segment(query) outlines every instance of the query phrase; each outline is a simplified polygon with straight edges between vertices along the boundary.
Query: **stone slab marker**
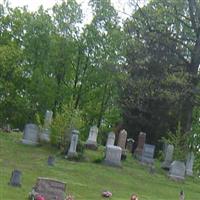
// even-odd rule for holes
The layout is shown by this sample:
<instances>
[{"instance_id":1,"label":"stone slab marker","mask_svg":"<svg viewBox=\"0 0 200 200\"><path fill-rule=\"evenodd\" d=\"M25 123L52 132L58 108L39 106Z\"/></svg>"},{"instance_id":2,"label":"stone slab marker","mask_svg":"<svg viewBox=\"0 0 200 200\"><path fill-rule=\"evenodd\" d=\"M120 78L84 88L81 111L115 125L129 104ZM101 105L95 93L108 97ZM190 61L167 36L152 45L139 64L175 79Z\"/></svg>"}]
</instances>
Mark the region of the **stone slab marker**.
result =
<instances>
[{"instance_id":1,"label":"stone slab marker","mask_svg":"<svg viewBox=\"0 0 200 200\"><path fill-rule=\"evenodd\" d=\"M98 130L97 126L92 126L90 129L89 136L86 142L86 148L94 150L98 149L97 148L97 142Z\"/></svg>"},{"instance_id":2,"label":"stone slab marker","mask_svg":"<svg viewBox=\"0 0 200 200\"><path fill-rule=\"evenodd\" d=\"M41 134L40 136L40 140L46 142L50 142L50 132L51 132L50 128L52 120L53 114L53 112L48 110L47 109L45 116L44 125L44 129Z\"/></svg>"},{"instance_id":3,"label":"stone slab marker","mask_svg":"<svg viewBox=\"0 0 200 200\"><path fill-rule=\"evenodd\" d=\"M121 165L121 157L122 151L121 147L116 146L112 145L107 145L106 148L106 154L104 162L104 164L112 166L120 167Z\"/></svg>"},{"instance_id":4,"label":"stone slab marker","mask_svg":"<svg viewBox=\"0 0 200 200\"><path fill-rule=\"evenodd\" d=\"M108 135L106 146L110 145L114 145L115 141L115 133L114 132L110 132Z\"/></svg>"},{"instance_id":5,"label":"stone slab marker","mask_svg":"<svg viewBox=\"0 0 200 200\"><path fill-rule=\"evenodd\" d=\"M174 146L169 144L169 145L166 146L165 157L165 159L161 166L163 169L170 169L170 166L173 160L173 156Z\"/></svg>"},{"instance_id":6,"label":"stone slab marker","mask_svg":"<svg viewBox=\"0 0 200 200\"><path fill-rule=\"evenodd\" d=\"M46 200L65 200L66 184L66 183L56 180L47 178L39 177L34 187L34 192L37 193L41 194L45 199Z\"/></svg>"},{"instance_id":7,"label":"stone slab marker","mask_svg":"<svg viewBox=\"0 0 200 200\"><path fill-rule=\"evenodd\" d=\"M121 147L122 149L122 155L126 155L126 145L127 135L127 131L123 129L124 130L121 130L119 134L117 146Z\"/></svg>"},{"instance_id":8,"label":"stone slab marker","mask_svg":"<svg viewBox=\"0 0 200 200\"><path fill-rule=\"evenodd\" d=\"M141 131L138 137L138 143L137 147L135 151L135 154L136 158L139 158L137 159L141 158L143 150L144 145L146 140L146 133L142 132Z\"/></svg>"},{"instance_id":9,"label":"stone slab marker","mask_svg":"<svg viewBox=\"0 0 200 200\"><path fill-rule=\"evenodd\" d=\"M188 154L186 164L186 175L191 176L193 176L193 169L194 159L195 161L194 153L192 152Z\"/></svg>"},{"instance_id":10,"label":"stone slab marker","mask_svg":"<svg viewBox=\"0 0 200 200\"><path fill-rule=\"evenodd\" d=\"M185 176L185 168L186 170L185 165L185 163L180 161L173 161L171 165L170 166L169 177L175 180L184 180Z\"/></svg>"},{"instance_id":11,"label":"stone slab marker","mask_svg":"<svg viewBox=\"0 0 200 200\"><path fill-rule=\"evenodd\" d=\"M11 175L10 181L9 184L16 187L20 187L21 185L21 175L22 175L21 171L17 170L14 170Z\"/></svg>"},{"instance_id":12,"label":"stone slab marker","mask_svg":"<svg viewBox=\"0 0 200 200\"><path fill-rule=\"evenodd\" d=\"M155 145L145 144L144 145L143 150L141 158L141 162L144 163L148 164L152 164L154 163L154 159Z\"/></svg>"},{"instance_id":13,"label":"stone slab marker","mask_svg":"<svg viewBox=\"0 0 200 200\"><path fill-rule=\"evenodd\" d=\"M24 130L24 132L22 142L24 144L33 145L37 145L39 141L39 129L37 125L33 124L26 124Z\"/></svg>"},{"instance_id":14,"label":"stone slab marker","mask_svg":"<svg viewBox=\"0 0 200 200\"><path fill-rule=\"evenodd\" d=\"M68 151L67 158L70 158L77 157L77 153L76 150L78 142L79 131L77 130L72 130L71 136L71 140L70 147Z\"/></svg>"}]
</instances>

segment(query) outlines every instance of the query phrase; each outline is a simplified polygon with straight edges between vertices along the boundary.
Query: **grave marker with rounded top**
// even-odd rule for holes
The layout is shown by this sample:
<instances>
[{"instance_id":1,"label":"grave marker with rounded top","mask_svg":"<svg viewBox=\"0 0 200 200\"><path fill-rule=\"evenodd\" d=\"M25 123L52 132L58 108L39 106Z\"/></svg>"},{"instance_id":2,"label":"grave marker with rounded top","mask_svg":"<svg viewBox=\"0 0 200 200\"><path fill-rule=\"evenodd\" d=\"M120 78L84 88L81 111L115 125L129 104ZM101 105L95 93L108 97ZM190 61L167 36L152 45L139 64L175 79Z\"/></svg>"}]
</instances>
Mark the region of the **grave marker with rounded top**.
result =
<instances>
[{"instance_id":1,"label":"grave marker with rounded top","mask_svg":"<svg viewBox=\"0 0 200 200\"><path fill-rule=\"evenodd\" d=\"M143 149L146 139L146 133L142 132L140 132L138 138L138 144L134 154L135 154L136 158L140 159L142 155Z\"/></svg>"},{"instance_id":2,"label":"grave marker with rounded top","mask_svg":"<svg viewBox=\"0 0 200 200\"><path fill-rule=\"evenodd\" d=\"M125 149L126 146L127 132L124 128L123 130L121 130L119 134L117 146L121 147L122 149L122 159L123 157L126 158L126 147Z\"/></svg>"},{"instance_id":3,"label":"grave marker with rounded top","mask_svg":"<svg viewBox=\"0 0 200 200\"><path fill-rule=\"evenodd\" d=\"M108 135L106 146L110 145L114 145L115 141L115 133L114 132L110 132Z\"/></svg>"},{"instance_id":4,"label":"grave marker with rounded top","mask_svg":"<svg viewBox=\"0 0 200 200\"><path fill-rule=\"evenodd\" d=\"M9 184L16 187L21 187L21 175L22 175L21 171L17 170L14 170L11 175L10 181Z\"/></svg>"},{"instance_id":5,"label":"grave marker with rounded top","mask_svg":"<svg viewBox=\"0 0 200 200\"><path fill-rule=\"evenodd\" d=\"M33 145L37 145L39 141L39 129L37 125L35 124L26 124L25 129L24 127L24 132L22 142L24 144Z\"/></svg>"},{"instance_id":6,"label":"grave marker with rounded top","mask_svg":"<svg viewBox=\"0 0 200 200\"><path fill-rule=\"evenodd\" d=\"M173 161L171 165L170 166L169 176L171 179L178 180L184 180L185 176L185 163L180 161Z\"/></svg>"},{"instance_id":7,"label":"grave marker with rounded top","mask_svg":"<svg viewBox=\"0 0 200 200\"><path fill-rule=\"evenodd\" d=\"M44 142L50 142L50 126L52 121L53 113L52 111L47 110L45 116L44 125L44 129L43 129L41 134L40 136L40 140Z\"/></svg>"}]
</instances>

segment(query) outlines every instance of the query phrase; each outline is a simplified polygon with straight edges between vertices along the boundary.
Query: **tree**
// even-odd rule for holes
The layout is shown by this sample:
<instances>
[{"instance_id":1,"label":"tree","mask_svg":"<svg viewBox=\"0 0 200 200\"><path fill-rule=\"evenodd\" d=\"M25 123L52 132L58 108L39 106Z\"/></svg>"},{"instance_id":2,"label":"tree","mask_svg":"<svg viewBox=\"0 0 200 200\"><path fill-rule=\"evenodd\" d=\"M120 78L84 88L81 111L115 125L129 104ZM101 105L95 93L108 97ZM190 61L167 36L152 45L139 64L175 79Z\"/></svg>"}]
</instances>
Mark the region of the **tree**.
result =
<instances>
[{"instance_id":1,"label":"tree","mask_svg":"<svg viewBox=\"0 0 200 200\"><path fill-rule=\"evenodd\" d=\"M129 44L127 43L127 69L129 81L126 86L123 107L126 114L130 111L129 116L124 117L129 121L136 119L132 119L136 117L142 122L137 127L151 132L155 136L150 136L154 143L161 135L154 134L153 132L164 132L168 129L173 131L179 121L181 121L181 127L183 132L187 132L191 130L192 117L191 119L193 107L196 103L195 98L197 92L198 76L198 69L200 62L199 51L200 47L199 28L199 1L191 0L182 2L178 1L152 0L145 6L141 8L138 6L135 12L125 25ZM132 111L128 108L132 106ZM135 99L133 93L135 94Z\"/></svg>"}]
</instances>

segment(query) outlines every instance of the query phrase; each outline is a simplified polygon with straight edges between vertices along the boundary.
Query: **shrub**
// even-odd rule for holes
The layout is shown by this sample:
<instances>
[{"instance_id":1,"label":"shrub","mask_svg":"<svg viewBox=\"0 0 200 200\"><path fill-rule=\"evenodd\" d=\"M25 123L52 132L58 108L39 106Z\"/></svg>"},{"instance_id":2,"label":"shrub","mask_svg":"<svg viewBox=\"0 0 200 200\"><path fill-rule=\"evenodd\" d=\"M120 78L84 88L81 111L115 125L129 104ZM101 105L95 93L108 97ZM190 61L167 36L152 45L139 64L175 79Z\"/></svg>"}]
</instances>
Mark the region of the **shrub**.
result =
<instances>
[{"instance_id":1,"label":"shrub","mask_svg":"<svg viewBox=\"0 0 200 200\"><path fill-rule=\"evenodd\" d=\"M177 129L175 133L169 132L168 133L166 138L164 138L163 136L162 141L168 144L170 144L174 146L174 152L173 156L174 160L176 160L185 161L186 157L187 154L189 149L188 148L188 135L181 132L181 127L179 122Z\"/></svg>"},{"instance_id":2,"label":"shrub","mask_svg":"<svg viewBox=\"0 0 200 200\"><path fill-rule=\"evenodd\" d=\"M72 129L79 129L84 126L83 125L82 114L80 110L76 109L74 109L73 102L63 106L60 113L57 113L57 114L53 121L51 126L52 130L51 135L51 143L54 145L58 146L58 148L62 151L60 152L64 152L69 145L70 143L70 136Z\"/></svg>"}]
</instances>

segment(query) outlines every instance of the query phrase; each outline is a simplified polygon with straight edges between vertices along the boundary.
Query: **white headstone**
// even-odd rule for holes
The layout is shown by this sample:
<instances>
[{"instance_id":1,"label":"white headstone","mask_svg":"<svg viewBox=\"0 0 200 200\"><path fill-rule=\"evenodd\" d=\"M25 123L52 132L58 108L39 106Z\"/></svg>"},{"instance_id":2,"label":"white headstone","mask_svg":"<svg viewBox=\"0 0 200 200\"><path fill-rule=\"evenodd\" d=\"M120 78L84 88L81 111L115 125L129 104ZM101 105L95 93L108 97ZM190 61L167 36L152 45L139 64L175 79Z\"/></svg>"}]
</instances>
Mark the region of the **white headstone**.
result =
<instances>
[{"instance_id":1,"label":"white headstone","mask_svg":"<svg viewBox=\"0 0 200 200\"><path fill-rule=\"evenodd\" d=\"M171 165L170 166L169 177L176 180L184 180L185 176L185 163L180 161L173 161Z\"/></svg>"},{"instance_id":2,"label":"white headstone","mask_svg":"<svg viewBox=\"0 0 200 200\"><path fill-rule=\"evenodd\" d=\"M53 112L48 110L47 109L45 116L44 124L44 128L46 129L50 128L51 122L52 122Z\"/></svg>"},{"instance_id":3,"label":"white headstone","mask_svg":"<svg viewBox=\"0 0 200 200\"><path fill-rule=\"evenodd\" d=\"M114 132L110 132L108 135L106 146L110 145L114 145L115 141L115 133Z\"/></svg>"},{"instance_id":4,"label":"white headstone","mask_svg":"<svg viewBox=\"0 0 200 200\"><path fill-rule=\"evenodd\" d=\"M52 121L53 113L52 111L47 110L45 116L44 125L44 129L41 134L40 136L40 140L46 142L50 142L50 126Z\"/></svg>"},{"instance_id":5,"label":"white headstone","mask_svg":"<svg viewBox=\"0 0 200 200\"><path fill-rule=\"evenodd\" d=\"M68 151L67 157L69 158L76 157L77 156L76 147L77 149L78 139L79 131L77 130L73 130L71 136L71 140L70 147Z\"/></svg>"},{"instance_id":6,"label":"white headstone","mask_svg":"<svg viewBox=\"0 0 200 200\"><path fill-rule=\"evenodd\" d=\"M24 129L24 133L22 141L23 144L33 145L37 145L39 140L39 129L37 125L33 124L26 124Z\"/></svg>"},{"instance_id":7,"label":"white headstone","mask_svg":"<svg viewBox=\"0 0 200 200\"><path fill-rule=\"evenodd\" d=\"M167 145L166 148L165 155L165 159L163 163L162 164L162 168L167 169L169 169L173 159L173 155L174 147L173 145Z\"/></svg>"},{"instance_id":8,"label":"white headstone","mask_svg":"<svg viewBox=\"0 0 200 200\"><path fill-rule=\"evenodd\" d=\"M188 154L186 164L186 175L191 176L193 175L193 169L194 159L195 161L194 153L192 152Z\"/></svg>"},{"instance_id":9,"label":"white headstone","mask_svg":"<svg viewBox=\"0 0 200 200\"><path fill-rule=\"evenodd\" d=\"M112 145L107 145L106 148L106 154L104 162L105 164L113 166L121 166L121 159L122 149L120 147Z\"/></svg>"},{"instance_id":10,"label":"white headstone","mask_svg":"<svg viewBox=\"0 0 200 200\"><path fill-rule=\"evenodd\" d=\"M96 149L97 147L97 142L98 130L97 126L92 126L90 129L89 136L86 142L86 147L92 149Z\"/></svg>"}]
</instances>

